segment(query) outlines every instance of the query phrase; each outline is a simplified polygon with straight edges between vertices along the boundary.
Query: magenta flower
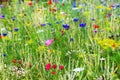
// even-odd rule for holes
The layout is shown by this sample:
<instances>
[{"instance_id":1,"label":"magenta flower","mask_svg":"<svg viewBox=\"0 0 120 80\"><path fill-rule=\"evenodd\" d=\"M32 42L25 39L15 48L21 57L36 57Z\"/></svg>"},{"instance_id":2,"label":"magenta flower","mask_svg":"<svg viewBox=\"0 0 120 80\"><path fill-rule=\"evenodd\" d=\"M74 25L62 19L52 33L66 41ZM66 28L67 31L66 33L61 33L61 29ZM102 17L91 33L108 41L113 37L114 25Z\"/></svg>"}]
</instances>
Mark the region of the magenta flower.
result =
<instances>
[{"instance_id":1,"label":"magenta flower","mask_svg":"<svg viewBox=\"0 0 120 80\"><path fill-rule=\"evenodd\" d=\"M46 46L48 46L52 44L53 43L53 39L49 39L51 40L47 40L45 43Z\"/></svg>"},{"instance_id":2,"label":"magenta flower","mask_svg":"<svg viewBox=\"0 0 120 80\"><path fill-rule=\"evenodd\" d=\"M46 65L45 69L48 70L52 69L51 68L51 64L49 63L47 64Z\"/></svg>"}]
</instances>

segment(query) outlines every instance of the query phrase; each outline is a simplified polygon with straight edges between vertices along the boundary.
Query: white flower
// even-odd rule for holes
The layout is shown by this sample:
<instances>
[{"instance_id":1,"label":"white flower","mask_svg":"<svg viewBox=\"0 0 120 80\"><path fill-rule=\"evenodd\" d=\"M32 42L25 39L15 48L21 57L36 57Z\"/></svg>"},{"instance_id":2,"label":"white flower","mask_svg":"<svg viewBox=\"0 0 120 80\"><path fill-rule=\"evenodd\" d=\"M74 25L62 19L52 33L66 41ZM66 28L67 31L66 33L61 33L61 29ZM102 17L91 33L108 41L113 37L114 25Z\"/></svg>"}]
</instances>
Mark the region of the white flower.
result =
<instances>
[{"instance_id":1,"label":"white flower","mask_svg":"<svg viewBox=\"0 0 120 80\"><path fill-rule=\"evenodd\" d=\"M72 71L79 72L84 70L84 68L76 68Z\"/></svg>"},{"instance_id":2,"label":"white flower","mask_svg":"<svg viewBox=\"0 0 120 80\"><path fill-rule=\"evenodd\" d=\"M1 31L5 31L7 29L5 28L1 28Z\"/></svg>"},{"instance_id":3,"label":"white flower","mask_svg":"<svg viewBox=\"0 0 120 80\"><path fill-rule=\"evenodd\" d=\"M103 58L100 58L101 61L105 60L105 58L101 57Z\"/></svg>"},{"instance_id":4,"label":"white flower","mask_svg":"<svg viewBox=\"0 0 120 80\"><path fill-rule=\"evenodd\" d=\"M72 8L72 10L78 10L77 6L76 8Z\"/></svg>"},{"instance_id":5,"label":"white flower","mask_svg":"<svg viewBox=\"0 0 120 80\"><path fill-rule=\"evenodd\" d=\"M37 30L36 33L40 33L45 31L44 30Z\"/></svg>"}]
</instances>

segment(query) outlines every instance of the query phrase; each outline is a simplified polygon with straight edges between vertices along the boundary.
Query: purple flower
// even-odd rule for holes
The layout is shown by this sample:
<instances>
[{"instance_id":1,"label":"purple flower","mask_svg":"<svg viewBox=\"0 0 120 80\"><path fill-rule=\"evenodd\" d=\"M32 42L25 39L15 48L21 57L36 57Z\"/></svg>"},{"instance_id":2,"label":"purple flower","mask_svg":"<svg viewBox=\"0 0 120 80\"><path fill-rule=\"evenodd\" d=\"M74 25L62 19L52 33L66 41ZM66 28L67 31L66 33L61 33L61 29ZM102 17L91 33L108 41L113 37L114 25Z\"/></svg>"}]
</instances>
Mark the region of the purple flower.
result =
<instances>
[{"instance_id":1,"label":"purple flower","mask_svg":"<svg viewBox=\"0 0 120 80\"><path fill-rule=\"evenodd\" d=\"M1 20L2 19L6 17L4 15L0 15Z\"/></svg>"},{"instance_id":2,"label":"purple flower","mask_svg":"<svg viewBox=\"0 0 120 80\"><path fill-rule=\"evenodd\" d=\"M85 27L86 25L86 23L80 23L79 27L80 26L81 27Z\"/></svg>"},{"instance_id":3,"label":"purple flower","mask_svg":"<svg viewBox=\"0 0 120 80\"><path fill-rule=\"evenodd\" d=\"M68 24L64 24L62 25L64 29L68 30L70 27Z\"/></svg>"}]
</instances>

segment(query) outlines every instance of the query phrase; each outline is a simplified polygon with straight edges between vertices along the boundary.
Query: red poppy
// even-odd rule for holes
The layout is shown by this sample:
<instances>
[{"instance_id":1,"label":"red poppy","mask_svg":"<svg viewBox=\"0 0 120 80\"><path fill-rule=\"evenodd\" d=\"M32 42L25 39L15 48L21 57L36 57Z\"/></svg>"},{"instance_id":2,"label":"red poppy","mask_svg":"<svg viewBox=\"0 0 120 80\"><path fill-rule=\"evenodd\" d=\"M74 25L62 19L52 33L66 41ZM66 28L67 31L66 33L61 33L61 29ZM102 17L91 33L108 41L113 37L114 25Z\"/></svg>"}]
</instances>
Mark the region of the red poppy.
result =
<instances>
[{"instance_id":1,"label":"red poppy","mask_svg":"<svg viewBox=\"0 0 120 80\"><path fill-rule=\"evenodd\" d=\"M64 66L59 66L59 70L63 70L64 68Z\"/></svg>"},{"instance_id":2,"label":"red poppy","mask_svg":"<svg viewBox=\"0 0 120 80\"><path fill-rule=\"evenodd\" d=\"M29 3L28 1L28 5L31 6L33 6L31 5L33 4L31 0Z\"/></svg>"},{"instance_id":3,"label":"red poppy","mask_svg":"<svg viewBox=\"0 0 120 80\"><path fill-rule=\"evenodd\" d=\"M14 63L18 62L16 60L12 60L13 64Z\"/></svg>"},{"instance_id":4,"label":"red poppy","mask_svg":"<svg viewBox=\"0 0 120 80\"><path fill-rule=\"evenodd\" d=\"M57 68L57 65L53 64L55 65L52 65L52 69L53 67L54 69Z\"/></svg>"},{"instance_id":5,"label":"red poppy","mask_svg":"<svg viewBox=\"0 0 120 80\"><path fill-rule=\"evenodd\" d=\"M4 36L0 36L0 39L4 38L2 37Z\"/></svg>"},{"instance_id":6,"label":"red poppy","mask_svg":"<svg viewBox=\"0 0 120 80\"><path fill-rule=\"evenodd\" d=\"M51 5L52 4L52 0L49 0L48 3L48 5Z\"/></svg>"},{"instance_id":7,"label":"red poppy","mask_svg":"<svg viewBox=\"0 0 120 80\"><path fill-rule=\"evenodd\" d=\"M99 28L99 26L95 24L92 26L95 28Z\"/></svg>"},{"instance_id":8,"label":"red poppy","mask_svg":"<svg viewBox=\"0 0 120 80\"><path fill-rule=\"evenodd\" d=\"M57 73L54 71L52 71L51 74L54 75Z\"/></svg>"},{"instance_id":9,"label":"red poppy","mask_svg":"<svg viewBox=\"0 0 120 80\"><path fill-rule=\"evenodd\" d=\"M51 64L49 63L47 64L46 65L45 69L48 70L52 69L51 68Z\"/></svg>"}]
</instances>

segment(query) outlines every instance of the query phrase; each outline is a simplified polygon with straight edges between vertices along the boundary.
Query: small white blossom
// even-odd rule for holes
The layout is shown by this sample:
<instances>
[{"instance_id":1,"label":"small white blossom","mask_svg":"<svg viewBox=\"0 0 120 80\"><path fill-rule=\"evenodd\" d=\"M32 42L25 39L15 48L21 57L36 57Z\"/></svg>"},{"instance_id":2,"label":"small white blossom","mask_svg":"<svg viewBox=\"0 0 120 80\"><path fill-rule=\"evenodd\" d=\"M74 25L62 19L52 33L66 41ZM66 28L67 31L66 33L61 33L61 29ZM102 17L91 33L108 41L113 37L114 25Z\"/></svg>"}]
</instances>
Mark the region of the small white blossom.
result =
<instances>
[{"instance_id":1,"label":"small white blossom","mask_svg":"<svg viewBox=\"0 0 120 80\"><path fill-rule=\"evenodd\" d=\"M79 72L84 70L84 68L76 68L72 71Z\"/></svg>"}]
</instances>

